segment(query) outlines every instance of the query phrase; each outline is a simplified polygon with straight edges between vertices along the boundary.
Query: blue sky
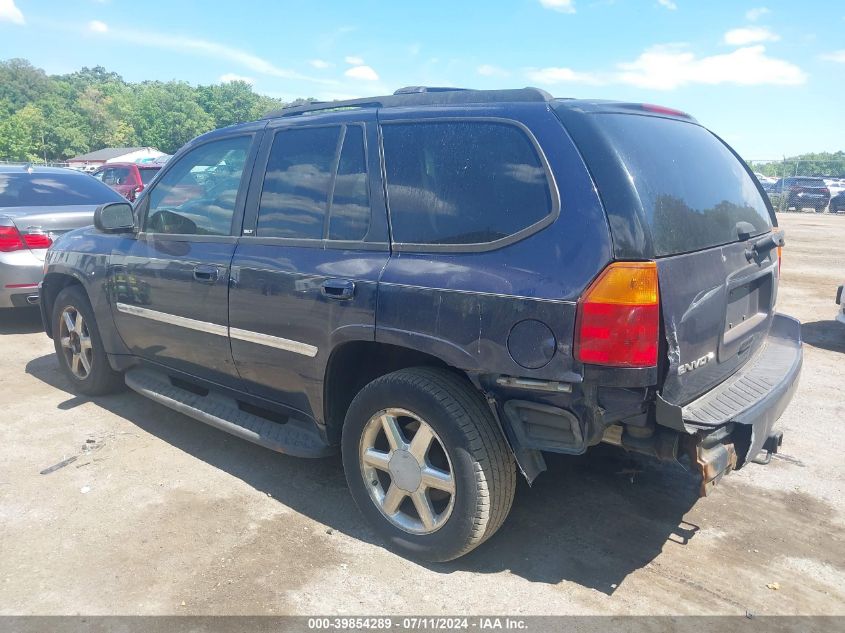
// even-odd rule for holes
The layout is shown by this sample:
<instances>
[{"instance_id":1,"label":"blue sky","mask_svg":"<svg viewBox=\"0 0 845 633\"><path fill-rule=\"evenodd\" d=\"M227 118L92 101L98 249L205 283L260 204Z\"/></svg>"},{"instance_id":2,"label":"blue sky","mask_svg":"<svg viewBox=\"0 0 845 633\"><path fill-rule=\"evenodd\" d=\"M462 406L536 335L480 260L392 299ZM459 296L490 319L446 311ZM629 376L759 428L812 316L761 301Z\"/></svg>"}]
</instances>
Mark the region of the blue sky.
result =
<instances>
[{"instance_id":1,"label":"blue sky","mask_svg":"<svg viewBox=\"0 0 845 633\"><path fill-rule=\"evenodd\" d=\"M51 74L70 72L84 66L102 65L131 81L180 79L195 84L245 77L259 92L288 99L311 96L324 99L385 94L405 85L450 85L481 88L539 86L558 96L608 98L656 103L686 110L727 140L747 159L775 158L806 151L845 150L845 3L838 0L787 0L520 0L392 2L323 0L319 2L176 0L166 3L153 0L0 0L0 58L25 57Z\"/></svg>"}]
</instances>

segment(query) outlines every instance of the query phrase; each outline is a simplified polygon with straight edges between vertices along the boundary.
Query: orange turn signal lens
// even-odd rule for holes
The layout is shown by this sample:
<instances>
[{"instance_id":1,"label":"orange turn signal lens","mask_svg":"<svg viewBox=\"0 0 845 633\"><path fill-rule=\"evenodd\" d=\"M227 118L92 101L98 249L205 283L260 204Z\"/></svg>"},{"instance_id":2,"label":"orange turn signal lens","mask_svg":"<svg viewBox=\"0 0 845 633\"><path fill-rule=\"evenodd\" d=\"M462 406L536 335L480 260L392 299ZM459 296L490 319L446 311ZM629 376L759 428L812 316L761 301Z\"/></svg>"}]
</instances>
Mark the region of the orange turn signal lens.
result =
<instances>
[{"instance_id":1,"label":"orange turn signal lens","mask_svg":"<svg viewBox=\"0 0 845 633\"><path fill-rule=\"evenodd\" d=\"M633 305L656 305L658 301L658 281L657 268L655 262L616 262L606 268L586 291L582 301L595 303Z\"/></svg>"}]
</instances>

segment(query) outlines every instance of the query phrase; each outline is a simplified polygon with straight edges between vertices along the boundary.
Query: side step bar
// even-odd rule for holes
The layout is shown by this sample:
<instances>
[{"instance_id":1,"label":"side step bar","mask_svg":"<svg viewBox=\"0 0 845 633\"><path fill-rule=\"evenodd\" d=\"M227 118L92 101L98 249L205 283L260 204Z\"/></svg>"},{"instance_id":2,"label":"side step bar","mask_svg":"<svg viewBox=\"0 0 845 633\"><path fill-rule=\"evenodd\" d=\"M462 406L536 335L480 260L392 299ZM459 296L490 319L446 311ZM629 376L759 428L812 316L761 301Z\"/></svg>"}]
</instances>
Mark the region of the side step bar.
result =
<instances>
[{"instance_id":1,"label":"side step bar","mask_svg":"<svg viewBox=\"0 0 845 633\"><path fill-rule=\"evenodd\" d=\"M290 418L284 425L241 410L235 400L219 393L211 392L204 396L198 395L173 385L166 374L143 368L137 368L126 371L125 380L128 387L142 395L176 411L236 436L278 452L292 456L313 458L324 457L335 453L334 448L325 443L312 423Z\"/></svg>"}]
</instances>

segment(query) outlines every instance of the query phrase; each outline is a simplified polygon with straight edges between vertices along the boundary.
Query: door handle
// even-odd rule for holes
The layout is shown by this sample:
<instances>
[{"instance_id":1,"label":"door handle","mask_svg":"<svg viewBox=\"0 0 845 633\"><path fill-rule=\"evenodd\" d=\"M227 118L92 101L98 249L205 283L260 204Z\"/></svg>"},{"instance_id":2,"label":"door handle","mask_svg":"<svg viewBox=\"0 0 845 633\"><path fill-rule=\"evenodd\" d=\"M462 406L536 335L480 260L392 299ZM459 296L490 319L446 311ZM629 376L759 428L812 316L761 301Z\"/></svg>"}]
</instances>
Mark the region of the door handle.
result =
<instances>
[{"instance_id":1,"label":"door handle","mask_svg":"<svg viewBox=\"0 0 845 633\"><path fill-rule=\"evenodd\" d=\"M349 280L334 279L330 279L323 282L321 286L322 294L327 297L338 300L348 300L354 297L355 283Z\"/></svg>"},{"instance_id":2,"label":"door handle","mask_svg":"<svg viewBox=\"0 0 845 633\"><path fill-rule=\"evenodd\" d=\"M193 270L193 275L194 279L200 282L214 284L219 279L220 271L217 266L213 265L199 264Z\"/></svg>"}]
</instances>

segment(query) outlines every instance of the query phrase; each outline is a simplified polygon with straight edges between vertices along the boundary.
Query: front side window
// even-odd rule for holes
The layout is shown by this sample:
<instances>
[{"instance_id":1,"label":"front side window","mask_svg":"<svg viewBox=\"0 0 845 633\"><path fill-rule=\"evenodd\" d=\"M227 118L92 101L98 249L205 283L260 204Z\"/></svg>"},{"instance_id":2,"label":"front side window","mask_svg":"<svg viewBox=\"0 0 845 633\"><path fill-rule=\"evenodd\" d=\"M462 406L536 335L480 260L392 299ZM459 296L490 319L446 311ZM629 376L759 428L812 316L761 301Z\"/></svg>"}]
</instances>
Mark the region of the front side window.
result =
<instances>
[{"instance_id":1,"label":"front side window","mask_svg":"<svg viewBox=\"0 0 845 633\"><path fill-rule=\"evenodd\" d=\"M340 126L290 129L276 133L270 152L260 200L256 233L257 237L274 237L308 239L322 239L333 170L341 130Z\"/></svg>"},{"instance_id":2,"label":"front side window","mask_svg":"<svg viewBox=\"0 0 845 633\"><path fill-rule=\"evenodd\" d=\"M187 152L156 184L149 194L149 206L145 222L145 231L155 233L190 235L230 235L237 197L246 159L252 139L248 136L240 136L207 143Z\"/></svg>"},{"instance_id":3,"label":"front side window","mask_svg":"<svg viewBox=\"0 0 845 633\"><path fill-rule=\"evenodd\" d=\"M519 127L505 123L485 121L443 121L435 122L390 123L383 126L383 142L389 207L394 241L403 243L455 245L493 242L519 232L546 218L553 212L553 199L545 169L531 140Z\"/></svg>"}]
</instances>

